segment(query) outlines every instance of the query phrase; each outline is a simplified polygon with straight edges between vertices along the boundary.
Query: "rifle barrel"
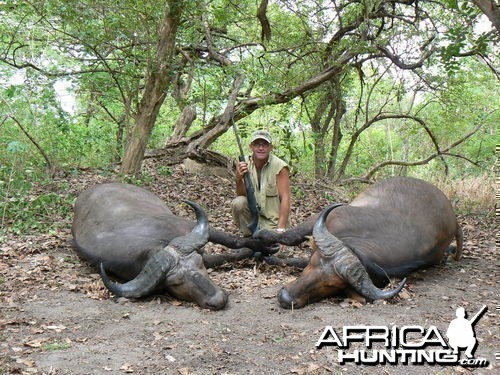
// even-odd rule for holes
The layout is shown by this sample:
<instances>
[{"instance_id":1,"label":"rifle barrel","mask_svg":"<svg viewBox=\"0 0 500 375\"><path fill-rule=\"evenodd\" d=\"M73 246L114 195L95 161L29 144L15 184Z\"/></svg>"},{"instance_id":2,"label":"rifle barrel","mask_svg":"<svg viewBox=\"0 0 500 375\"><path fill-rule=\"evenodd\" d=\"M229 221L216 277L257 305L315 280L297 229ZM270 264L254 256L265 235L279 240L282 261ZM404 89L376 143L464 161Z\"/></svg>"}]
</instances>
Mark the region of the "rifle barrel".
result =
<instances>
[{"instance_id":1,"label":"rifle barrel","mask_svg":"<svg viewBox=\"0 0 500 375\"><path fill-rule=\"evenodd\" d=\"M481 309L476 313L474 317L469 320L469 321L471 325L475 324L476 320L480 317L487 308L486 304L485 306L484 304Z\"/></svg>"},{"instance_id":2,"label":"rifle barrel","mask_svg":"<svg viewBox=\"0 0 500 375\"><path fill-rule=\"evenodd\" d=\"M234 122L234 118L230 118L232 119L232 124L235 134L240 153L240 157L244 157L244 153L243 149L239 135L239 132L236 123Z\"/></svg>"},{"instance_id":3,"label":"rifle barrel","mask_svg":"<svg viewBox=\"0 0 500 375\"><path fill-rule=\"evenodd\" d=\"M243 175L246 190L247 194L247 200L252 220L247 226L253 235L258 229L259 209L255 195L255 191L249 174L248 172ZM231 117L233 129L236 137L237 142L240 152L239 161L245 162L245 158L243 149L236 124L233 117Z\"/></svg>"}]
</instances>

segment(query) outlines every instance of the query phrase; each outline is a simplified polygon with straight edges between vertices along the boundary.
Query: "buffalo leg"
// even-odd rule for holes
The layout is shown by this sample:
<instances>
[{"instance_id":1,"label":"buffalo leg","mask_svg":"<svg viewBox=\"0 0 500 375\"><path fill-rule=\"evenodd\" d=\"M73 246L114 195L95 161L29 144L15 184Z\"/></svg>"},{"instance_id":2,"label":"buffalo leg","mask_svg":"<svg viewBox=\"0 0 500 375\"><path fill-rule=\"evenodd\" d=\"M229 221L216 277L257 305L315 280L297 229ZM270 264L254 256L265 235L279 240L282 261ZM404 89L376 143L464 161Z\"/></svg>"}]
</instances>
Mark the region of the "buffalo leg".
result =
<instances>
[{"instance_id":1,"label":"buffalo leg","mask_svg":"<svg viewBox=\"0 0 500 375\"><path fill-rule=\"evenodd\" d=\"M305 258L279 258L275 256L268 256L263 258L266 263L272 265L290 266L295 267L300 269L304 269L307 265L309 263L309 259Z\"/></svg>"},{"instance_id":2,"label":"buffalo leg","mask_svg":"<svg viewBox=\"0 0 500 375\"><path fill-rule=\"evenodd\" d=\"M248 248L241 248L234 252L223 254L205 254L207 253L202 254L203 261L206 268L211 268L216 267L228 262L236 262L245 259L251 258L255 252Z\"/></svg>"}]
</instances>

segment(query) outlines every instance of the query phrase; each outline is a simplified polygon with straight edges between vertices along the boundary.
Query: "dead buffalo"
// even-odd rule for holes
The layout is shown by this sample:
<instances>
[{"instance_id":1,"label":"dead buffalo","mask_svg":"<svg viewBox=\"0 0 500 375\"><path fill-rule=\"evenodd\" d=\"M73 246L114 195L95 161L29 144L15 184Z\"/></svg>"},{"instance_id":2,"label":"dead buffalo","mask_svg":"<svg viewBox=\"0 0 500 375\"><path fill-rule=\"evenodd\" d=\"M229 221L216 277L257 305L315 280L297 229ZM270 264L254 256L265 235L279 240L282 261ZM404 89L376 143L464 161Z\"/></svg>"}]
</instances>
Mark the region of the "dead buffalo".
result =
<instances>
[{"instance_id":1,"label":"dead buffalo","mask_svg":"<svg viewBox=\"0 0 500 375\"><path fill-rule=\"evenodd\" d=\"M384 291L377 288L387 284L390 277L404 277L414 270L435 265L441 262L446 255L450 244L455 238L456 248L454 257L457 261L461 257L463 241L462 232L458 224L450 202L440 190L431 184L415 178L394 178L375 184L359 195L348 205L334 205L327 208L318 216L282 234L262 231L256 235L265 242L279 242L289 245L295 245L303 241L312 233L317 248L311 257L307 266L299 278L283 287L278 294L280 305L286 308L299 308L309 303L334 295L347 288L352 288L369 300L390 298L398 294L404 284L405 279L394 290Z\"/></svg>"},{"instance_id":2,"label":"dead buffalo","mask_svg":"<svg viewBox=\"0 0 500 375\"><path fill-rule=\"evenodd\" d=\"M80 256L100 268L103 281L108 289L118 296L134 298L145 296L156 290L165 290L179 299L195 302L201 306L215 310L223 308L227 302L227 295L222 289L213 284L208 275L200 251L208 240L234 248L246 246L261 249L259 241L252 239L246 239L210 229L204 212L196 203L188 202L196 212L197 222L174 215L167 207L161 199L145 189L132 185L116 183L107 183L98 185L83 192L76 201L72 229L74 247ZM206 261L210 266L252 255L253 251L245 249L249 251L219 256L207 256ZM105 270L128 282L119 285L109 280Z\"/></svg>"}]
</instances>

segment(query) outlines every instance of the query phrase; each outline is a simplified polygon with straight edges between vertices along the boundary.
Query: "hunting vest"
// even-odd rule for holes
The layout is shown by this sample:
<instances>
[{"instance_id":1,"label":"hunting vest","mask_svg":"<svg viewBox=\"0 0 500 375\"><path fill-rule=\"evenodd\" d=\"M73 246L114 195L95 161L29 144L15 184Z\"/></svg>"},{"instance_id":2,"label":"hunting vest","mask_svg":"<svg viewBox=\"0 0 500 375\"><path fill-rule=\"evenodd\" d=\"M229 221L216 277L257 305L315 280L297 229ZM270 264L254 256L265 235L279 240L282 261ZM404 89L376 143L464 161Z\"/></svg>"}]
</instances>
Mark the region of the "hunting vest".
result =
<instances>
[{"instance_id":1,"label":"hunting vest","mask_svg":"<svg viewBox=\"0 0 500 375\"><path fill-rule=\"evenodd\" d=\"M289 167L287 163L270 153L268 162L262 168L259 182L257 171L252 159L252 156L247 156L246 160L248 164L248 168L253 186L254 186L256 199L260 209L260 216L267 220L260 220L261 227L268 227L263 223L268 220L275 229L279 219L280 200L276 183L277 176L284 167Z\"/></svg>"}]
</instances>

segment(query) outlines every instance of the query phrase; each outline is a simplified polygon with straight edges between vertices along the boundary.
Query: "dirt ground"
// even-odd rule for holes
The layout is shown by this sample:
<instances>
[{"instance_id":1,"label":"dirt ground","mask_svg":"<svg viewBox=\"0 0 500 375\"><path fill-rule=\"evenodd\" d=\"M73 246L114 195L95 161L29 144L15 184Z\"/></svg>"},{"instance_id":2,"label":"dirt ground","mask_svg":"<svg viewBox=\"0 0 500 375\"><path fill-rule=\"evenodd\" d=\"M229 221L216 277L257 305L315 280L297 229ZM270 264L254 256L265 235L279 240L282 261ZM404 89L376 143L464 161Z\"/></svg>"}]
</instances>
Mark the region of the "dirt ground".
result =
<instances>
[{"instance_id":1,"label":"dirt ground","mask_svg":"<svg viewBox=\"0 0 500 375\"><path fill-rule=\"evenodd\" d=\"M499 345L498 253L495 244L495 218L479 215L459 216L465 235L464 259L412 274L400 296L393 300L364 304L344 296L335 297L293 311L282 309L277 302L276 294L281 286L299 275L300 271L292 268L271 266L250 259L210 270L211 278L230 293L228 306L222 311L212 312L167 296L155 296L145 300L116 299L105 290L96 271L79 259L68 243L70 223L69 218L61 218L61 226L55 233L18 237L9 234L0 246L0 374L335 374L450 374L461 373L488 374L499 373L498 359ZM417 325L427 327L434 325L444 334L458 307L464 307L471 317L484 305L489 308L474 327L479 344L474 357L488 359L489 366L481 368L433 365L370 365L338 364L336 347L314 347L326 325L338 332L348 325L394 326ZM148 187L163 198L175 213L190 215L189 210L178 205L182 197L195 200L206 206L212 225L233 231L227 203L232 196L232 181L228 178L195 176L177 168L169 176L154 176ZM325 188L297 184L293 214L295 223L321 207L333 196L342 201L341 193ZM59 193L76 195L87 186L110 180L109 176L83 174L70 179L69 188ZM286 249L284 253L307 255L310 250L306 245ZM228 251L209 243L205 251Z\"/></svg>"}]
</instances>

